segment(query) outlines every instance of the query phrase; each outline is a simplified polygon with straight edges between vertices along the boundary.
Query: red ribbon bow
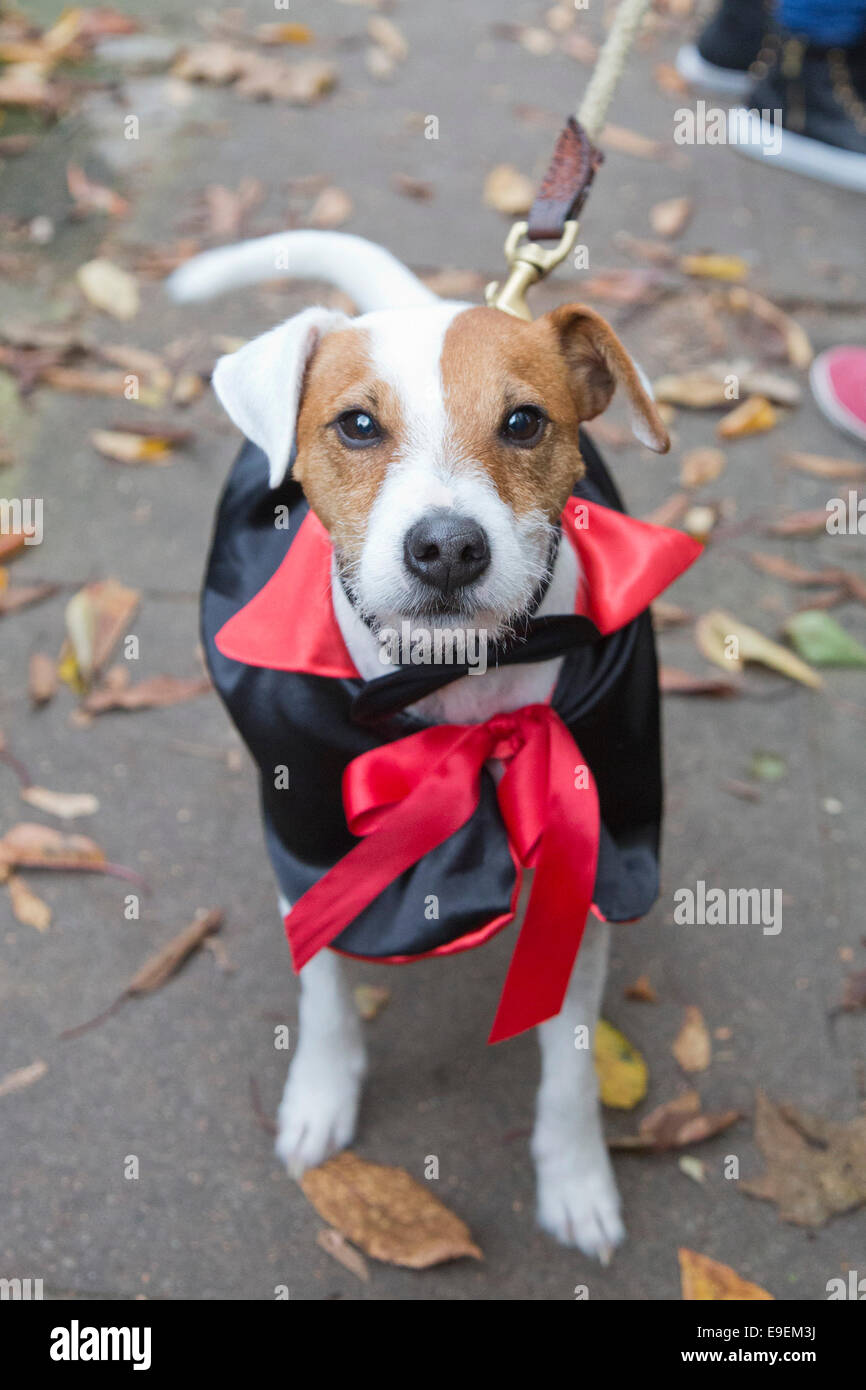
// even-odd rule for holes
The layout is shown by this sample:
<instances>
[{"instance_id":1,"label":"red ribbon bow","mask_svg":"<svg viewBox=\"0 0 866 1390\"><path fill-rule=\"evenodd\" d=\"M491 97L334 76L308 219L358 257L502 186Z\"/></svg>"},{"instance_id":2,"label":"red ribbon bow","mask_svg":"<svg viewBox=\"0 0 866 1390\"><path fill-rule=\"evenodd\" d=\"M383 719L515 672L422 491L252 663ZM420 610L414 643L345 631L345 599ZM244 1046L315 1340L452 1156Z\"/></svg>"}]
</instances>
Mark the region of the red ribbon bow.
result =
<instances>
[{"instance_id":1,"label":"red ribbon bow","mask_svg":"<svg viewBox=\"0 0 866 1390\"><path fill-rule=\"evenodd\" d=\"M536 871L525 917L511 960L488 1042L509 1038L559 1013L592 901L599 843L599 807L595 782L566 726L549 706L538 704L495 716L481 725L438 725L360 755L345 770L342 796L350 830L363 839L297 901L285 922L296 971L337 936L385 888L468 821L479 803L481 767L490 759L500 759L505 768L497 787L498 802L512 847L523 866Z\"/></svg>"}]
</instances>

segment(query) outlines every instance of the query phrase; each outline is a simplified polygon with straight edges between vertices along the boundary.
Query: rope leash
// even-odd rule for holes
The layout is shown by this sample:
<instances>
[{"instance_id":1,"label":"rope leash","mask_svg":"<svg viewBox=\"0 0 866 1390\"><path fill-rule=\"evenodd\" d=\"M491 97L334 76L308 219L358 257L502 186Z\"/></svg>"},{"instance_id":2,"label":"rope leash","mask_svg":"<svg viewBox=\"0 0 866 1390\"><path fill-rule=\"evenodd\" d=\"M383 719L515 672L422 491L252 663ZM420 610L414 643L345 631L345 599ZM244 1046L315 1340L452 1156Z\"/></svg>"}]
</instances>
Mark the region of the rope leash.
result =
<instances>
[{"instance_id":1,"label":"rope leash","mask_svg":"<svg viewBox=\"0 0 866 1390\"><path fill-rule=\"evenodd\" d=\"M603 130L607 112L630 50L651 0L621 0L620 4L575 117L570 117L558 140L551 163L527 220L514 223L503 247L510 273L504 283L492 282L485 291L486 303L523 320L532 320L525 296L528 288L549 273L569 255L576 242L579 225L578 216L603 156L594 144ZM554 247L543 247L539 241L556 240Z\"/></svg>"}]
</instances>

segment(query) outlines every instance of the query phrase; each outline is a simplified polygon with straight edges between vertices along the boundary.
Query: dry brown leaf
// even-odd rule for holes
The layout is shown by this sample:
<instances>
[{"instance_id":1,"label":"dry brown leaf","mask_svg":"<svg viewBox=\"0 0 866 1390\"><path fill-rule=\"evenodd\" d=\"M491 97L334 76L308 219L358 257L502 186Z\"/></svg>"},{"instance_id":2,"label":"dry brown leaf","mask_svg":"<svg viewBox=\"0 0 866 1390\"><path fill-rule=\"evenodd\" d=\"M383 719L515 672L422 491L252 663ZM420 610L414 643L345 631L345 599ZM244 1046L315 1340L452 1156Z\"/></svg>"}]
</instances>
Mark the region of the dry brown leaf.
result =
<instances>
[{"instance_id":1,"label":"dry brown leaf","mask_svg":"<svg viewBox=\"0 0 866 1390\"><path fill-rule=\"evenodd\" d=\"M716 433L723 439L735 439L774 428L778 421L777 413L770 401L765 396L753 395L744 400L718 423Z\"/></svg>"},{"instance_id":2,"label":"dry brown leaf","mask_svg":"<svg viewBox=\"0 0 866 1390\"><path fill-rule=\"evenodd\" d=\"M254 32L254 36L258 42L268 45L293 44L309 44L314 38L313 32L307 25L294 22L283 22L281 23L265 23L257 26Z\"/></svg>"},{"instance_id":3,"label":"dry brown leaf","mask_svg":"<svg viewBox=\"0 0 866 1390\"><path fill-rule=\"evenodd\" d=\"M601 148L613 150L640 158L655 160L666 159L669 155L669 150L663 143L618 125L607 124L602 131L599 143Z\"/></svg>"},{"instance_id":4,"label":"dry brown leaf","mask_svg":"<svg viewBox=\"0 0 866 1390\"><path fill-rule=\"evenodd\" d=\"M712 253L682 255L679 261L679 268L683 273L693 277L724 281L740 281L748 276L750 268L747 262L737 255Z\"/></svg>"},{"instance_id":5,"label":"dry brown leaf","mask_svg":"<svg viewBox=\"0 0 866 1390\"><path fill-rule=\"evenodd\" d=\"M11 613L52 596L58 592L60 586L56 584L45 583L31 585L8 587L0 589L0 615Z\"/></svg>"},{"instance_id":6,"label":"dry brown leaf","mask_svg":"<svg viewBox=\"0 0 866 1390\"><path fill-rule=\"evenodd\" d=\"M301 106L313 105L334 88L338 79L337 67L330 63L312 59L305 62L289 65L278 59L258 58L249 64L237 84L236 90L240 95L260 100L271 99Z\"/></svg>"},{"instance_id":7,"label":"dry brown leaf","mask_svg":"<svg viewBox=\"0 0 866 1390\"><path fill-rule=\"evenodd\" d=\"M67 793L55 791L39 786L32 785L20 788L20 797L31 806L64 820L77 818L94 814L99 810L99 802L96 796L86 793Z\"/></svg>"},{"instance_id":8,"label":"dry brown leaf","mask_svg":"<svg viewBox=\"0 0 866 1390\"><path fill-rule=\"evenodd\" d=\"M317 1236L317 1244L331 1256L363 1282L368 1283L370 1278L368 1266L362 1254L347 1242L343 1234L331 1227L320 1231Z\"/></svg>"},{"instance_id":9,"label":"dry brown leaf","mask_svg":"<svg viewBox=\"0 0 866 1390\"><path fill-rule=\"evenodd\" d=\"M183 54L173 68L174 76L190 82L201 82L213 85L225 85L235 80L247 70L252 56L248 51L226 42L217 42L194 45Z\"/></svg>"},{"instance_id":10,"label":"dry brown leaf","mask_svg":"<svg viewBox=\"0 0 866 1390\"><path fill-rule=\"evenodd\" d=\"M96 308L120 320L127 321L135 317L140 307L140 298L137 282L131 274L105 258L97 258L79 267L76 277L78 284L88 301Z\"/></svg>"},{"instance_id":11,"label":"dry brown leaf","mask_svg":"<svg viewBox=\"0 0 866 1390\"><path fill-rule=\"evenodd\" d=\"M656 401L696 409L708 409L729 404L723 375L710 368L700 368L688 372L666 375L653 382L653 391Z\"/></svg>"},{"instance_id":12,"label":"dry brown leaf","mask_svg":"<svg viewBox=\"0 0 866 1390\"><path fill-rule=\"evenodd\" d=\"M75 203L74 212L76 216L85 216L94 212L116 217L125 216L129 210L129 203L114 191L89 179L81 167L68 162L66 170L68 190Z\"/></svg>"},{"instance_id":13,"label":"dry brown leaf","mask_svg":"<svg viewBox=\"0 0 866 1390\"><path fill-rule=\"evenodd\" d=\"M659 687L662 693L678 695L720 697L734 696L740 694L738 685L735 681L717 677L707 677L697 676L680 668L662 664L659 670Z\"/></svg>"},{"instance_id":14,"label":"dry brown leaf","mask_svg":"<svg viewBox=\"0 0 866 1390\"><path fill-rule=\"evenodd\" d=\"M422 275L423 283L436 294L446 299L467 299L480 294L484 287L485 278L476 271L454 268L444 268Z\"/></svg>"},{"instance_id":15,"label":"dry brown leaf","mask_svg":"<svg viewBox=\"0 0 866 1390\"><path fill-rule=\"evenodd\" d=\"M82 707L88 714L97 715L112 710L134 711L151 708L165 708L197 697L208 692L211 688L209 680L203 677L180 678L167 675L157 675L133 684L128 684L128 670L114 667L103 684L91 690L82 703Z\"/></svg>"},{"instance_id":16,"label":"dry brown leaf","mask_svg":"<svg viewBox=\"0 0 866 1390\"><path fill-rule=\"evenodd\" d=\"M658 997L647 975L641 975L633 983L624 989L625 997L635 1001L653 1003L657 1002Z\"/></svg>"},{"instance_id":17,"label":"dry brown leaf","mask_svg":"<svg viewBox=\"0 0 866 1390\"><path fill-rule=\"evenodd\" d=\"M65 618L68 639L61 656L60 677L74 686L78 684L88 685L103 666L115 644L124 633L140 599L140 593L112 579L92 582L79 590L67 604Z\"/></svg>"},{"instance_id":18,"label":"dry brown leaf","mask_svg":"<svg viewBox=\"0 0 866 1390\"><path fill-rule=\"evenodd\" d=\"M665 282L659 271L653 267L638 268L618 268L600 271L583 281L582 292L590 300L597 299L624 306L654 303L665 290Z\"/></svg>"},{"instance_id":19,"label":"dry brown leaf","mask_svg":"<svg viewBox=\"0 0 866 1390\"><path fill-rule=\"evenodd\" d=\"M55 390L122 398L128 384L128 373L121 371L108 371L85 367L70 367L59 365L46 367L40 374L40 380Z\"/></svg>"},{"instance_id":20,"label":"dry brown leaf","mask_svg":"<svg viewBox=\"0 0 866 1390\"><path fill-rule=\"evenodd\" d=\"M484 183L484 200L487 205L506 215L517 216L527 213L534 199L535 189L533 182L512 165L500 164L490 171Z\"/></svg>"},{"instance_id":21,"label":"dry brown leaf","mask_svg":"<svg viewBox=\"0 0 866 1390\"><path fill-rule=\"evenodd\" d=\"M658 236L674 238L680 235L685 228L693 212L693 200L685 195L660 201L650 208L649 219L653 232Z\"/></svg>"},{"instance_id":22,"label":"dry brown leaf","mask_svg":"<svg viewBox=\"0 0 866 1390\"><path fill-rule=\"evenodd\" d=\"M355 987L354 992L354 997L357 1010L362 1019L372 1022L390 1001L391 992L387 987L367 984L362 984Z\"/></svg>"},{"instance_id":23,"label":"dry brown leaf","mask_svg":"<svg viewBox=\"0 0 866 1390\"><path fill-rule=\"evenodd\" d=\"M682 1296L684 1301L774 1301L774 1296L759 1286L742 1278L733 1268L684 1247L679 1247L678 1254L680 1267Z\"/></svg>"},{"instance_id":24,"label":"dry brown leaf","mask_svg":"<svg viewBox=\"0 0 866 1390\"><path fill-rule=\"evenodd\" d=\"M409 55L409 45L399 28L390 20L381 15L374 15L369 18L367 25L367 32L372 41L380 47L393 62L403 62Z\"/></svg>"},{"instance_id":25,"label":"dry brown leaf","mask_svg":"<svg viewBox=\"0 0 866 1390\"><path fill-rule=\"evenodd\" d=\"M821 478L857 481L866 480L866 464L837 458L796 451L788 451L783 456L783 462L790 468Z\"/></svg>"},{"instance_id":26,"label":"dry brown leaf","mask_svg":"<svg viewBox=\"0 0 866 1390\"><path fill-rule=\"evenodd\" d=\"M661 631L671 628L681 626L694 621L694 613L665 599L656 599L651 603L650 608L656 630Z\"/></svg>"},{"instance_id":27,"label":"dry brown leaf","mask_svg":"<svg viewBox=\"0 0 866 1390\"><path fill-rule=\"evenodd\" d=\"M391 186L400 194L416 201L428 201L434 196L434 186L429 182L404 173L395 173L391 179Z\"/></svg>"},{"instance_id":28,"label":"dry brown leaf","mask_svg":"<svg viewBox=\"0 0 866 1390\"><path fill-rule=\"evenodd\" d=\"M727 1129L740 1118L739 1111L732 1109L721 1112L702 1112L700 1097L696 1091L690 1090L658 1106L641 1120L637 1133L609 1141L610 1149L649 1152L661 1152L690 1146L713 1137Z\"/></svg>"},{"instance_id":29,"label":"dry brown leaf","mask_svg":"<svg viewBox=\"0 0 866 1390\"><path fill-rule=\"evenodd\" d=\"M766 535L785 537L800 537L817 535L827 530L827 511L826 507L814 509L792 512L766 527L765 531Z\"/></svg>"},{"instance_id":30,"label":"dry brown leaf","mask_svg":"<svg viewBox=\"0 0 866 1390\"><path fill-rule=\"evenodd\" d=\"M797 585L834 586L844 582L846 577L843 570L835 568L818 571L810 570L795 563L785 556L752 551L749 557L753 567L782 581Z\"/></svg>"},{"instance_id":31,"label":"dry brown leaf","mask_svg":"<svg viewBox=\"0 0 866 1390\"><path fill-rule=\"evenodd\" d=\"M710 1064L712 1053L712 1046L710 1036L701 1012L696 1006L687 1006L681 1028L672 1046L673 1055L683 1070L690 1073L706 1070Z\"/></svg>"},{"instance_id":32,"label":"dry brown leaf","mask_svg":"<svg viewBox=\"0 0 866 1390\"><path fill-rule=\"evenodd\" d=\"M586 66L594 66L598 57L598 47L582 33L576 31L565 34L560 42L560 48L568 56Z\"/></svg>"},{"instance_id":33,"label":"dry brown leaf","mask_svg":"<svg viewBox=\"0 0 866 1390\"><path fill-rule=\"evenodd\" d=\"M823 687L823 678L792 652L722 610L712 610L699 618L695 626L695 638L700 651L713 663L725 670L740 673L745 662L757 662L815 689Z\"/></svg>"},{"instance_id":34,"label":"dry brown leaf","mask_svg":"<svg viewBox=\"0 0 866 1390\"><path fill-rule=\"evenodd\" d=\"M28 689L30 697L34 704L41 705L51 700L57 689L58 681L56 661L45 653L37 652L31 655L28 670Z\"/></svg>"},{"instance_id":35,"label":"dry brown leaf","mask_svg":"<svg viewBox=\"0 0 866 1390\"><path fill-rule=\"evenodd\" d=\"M84 835L65 833L38 823L22 822L9 829L0 841L0 864L9 868L75 870L103 870L106 862L104 852L96 842Z\"/></svg>"},{"instance_id":36,"label":"dry brown leaf","mask_svg":"<svg viewBox=\"0 0 866 1390\"><path fill-rule=\"evenodd\" d=\"M29 531L25 530L18 531L12 530L0 532L0 562L7 563L14 557L23 551L27 543L28 536L34 536L36 531Z\"/></svg>"},{"instance_id":37,"label":"dry brown leaf","mask_svg":"<svg viewBox=\"0 0 866 1390\"><path fill-rule=\"evenodd\" d=\"M37 1060L29 1065L8 1073L0 1079L0 1097L25 1089L43 1077L47 1072L48 1068L46 1063L42 1060Z\"/></svg>"},{"instance_id":38,"label":"dry brown leaf","mask_svg":"<svg viewBox=\"0 0 866 1390\"><path fill-rule=\"evenodd\" d=\"M857 1011L866 1007L866 969L850 973L845 977L840 1008L844 1011Z\"/></svg>"},{"instance_id":39,"label":"dry brown leaf","mask_svg":"<svg viewBox=\"0 0 866 1390\"><path fill-rule=\"evenodd\" d=\"M16 874L10 874L6 884L15 918L24 925L30 926L41 932L47 931L52 921L52 911L48 904L43 900Z\"/></svg>"},{"instance_id":40,"label":"dry brown leaf","mask_svg":"<svg viewBox=\"0 0 866 1390\"><path fill-rule=\"evenodd\" d=\"M305 1173L300 1181L303 1191L321 1217L374 1259L418 1269L465 1256L482 1259L481 1252L471 1239L468 1227L426 1188L401 1169L367 1162L348 1150Z\"/></svg>"},{"instance_id":41,"label":"dry brown leaf","mask_svg":"<svg viewBox=\"0 0 866 1390\"><path fill-rule=\"evenodd\" d=\"M814 355L808 336L796 321L766 298L742 286L738 286L727 293L727 305L737 313L749 313L779 334L790 364L800 369L805 369L810 365Z\"/></svg>"},{"instance_id":42,"label":"dry brown leaf","mask_svg":"<svg viewBox=\"0 0 866 1390\"><path fill-rule=\"evenodd\" d=\"M124 991L126 995L135 996L153 992L163 986L177 971L193 951L199 948L209 935L219 930L223 921L223 912L219 909L211 909L201 914L181 932L147 960L132 978Z\"/></svg>"},{"instance_id":43,"label":"dry brown leaf","mask_svg":"<svg viewBox=\"0 0 866 1390\"><path fill-rule=\"evenodd\" d=\"M777 1203L780 1218L791 1223L811 1227L823 1225L831 1216L855 1209L866 1202L866 1116L860 1116L846 1125L829 1122L789 1105L777 1106L759 1089L756 1100L755 1137L766 1163L766 1170L758 1179L738 1183L746 1194Z\"/></svg>"},{"instance_id":44,"label":"dry brown leaf","mask_svg":"<svg viewBox=\"0 0 866 1390\"><path fill-rule=\"evenodd\" d=\"M99 429L90 431L90 440L96 450L104 456L114 461L129 464L140 464L166 466L173 462L173 447L171 441L157 436L147 436L127 431L112 431Z\"/></svg>"},{"instance_id":45,"label":"dry brown leaf","mask_svg":"<svg viewBox=\"0 0 866 1390\"><path fill-rule=\"evenodd\" d=\"M679 72L673 64L662 62L654 65L653 74L657 85L661 91L667 95L687 95L692 91L689 83Z\"/></svg>"},{"instance_id":46,"label":"dry brown leaf","mask_svg":"<svg viewBox=\"0 0 866 1390\"><path fill-rule=\"evenodd\" d=\"M681 492L672 495L643 517L644 522L661 526L673 527L681 520L692 502L687 493Z\"/></svg>"},{"instance_id":47,"label":"dry brown leaf","mask_svg":"<svg viewBox=\"0 0 866 1390\"><path fill-rule=\"evenodd\" d=\"M310 226L323 230L334 229L344 224L353 215L354 207L351 197L342 189L336 186L327 186L318 194L310 211L308 219Z\"/></svg>"},{"instance_id":48,"label":"dry brown leaf","mask_svg":"<svg viewBox=\"0 0 866 1390\"><path fill-rule=\"evenodd\" d=\"M241 236L249 213L263 201L265 189L261 180L251 176L241 177L236 190L221 184L213 184L206 187L202 195L202 216L205 222L208 236L219 241L236 240Z\"/></svg>"},{"instance_id":49,"label":"dry brown leaf","mask_svg":"<svg viewBox=\"0 0 866 1390\"><path fill-rule=\"evenodd\" d=\"M696 488L704 486L718 478L726 467L726 456L722 450L710 447L692 449L683 456L680 469L680 482L683 487Z\"/></svg>"}]
</instances>

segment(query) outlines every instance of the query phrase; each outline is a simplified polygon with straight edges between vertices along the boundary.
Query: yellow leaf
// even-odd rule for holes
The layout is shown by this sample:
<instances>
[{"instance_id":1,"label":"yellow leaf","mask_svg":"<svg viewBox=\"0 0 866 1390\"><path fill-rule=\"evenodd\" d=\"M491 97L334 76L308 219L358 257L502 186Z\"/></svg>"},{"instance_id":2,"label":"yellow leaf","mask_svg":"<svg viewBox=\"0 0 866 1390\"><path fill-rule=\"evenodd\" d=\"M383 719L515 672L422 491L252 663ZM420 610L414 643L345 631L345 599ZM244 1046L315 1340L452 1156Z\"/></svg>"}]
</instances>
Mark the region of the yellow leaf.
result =
<instances>
[{"instance_id":1,"label":"yellow leaf","mask_svg":"<svg viewBox=\"0 0 866 1390\"><path fill-rule=\"evenodd\" d=\"M695 636L698 647L708 660L730 672L741 672L746 661L758 662L814 689L823 687L823 679L816 671L787 649L722 610L712 610L698 619L695 628Z\"/></svg>"},{"instance_id":2,"label":"yellow leaf","mask_svg":"<svg viewBox=\"0 0 866 1390\"><path fill-rule=\"evenodd\" d=\"M734 1269L699 1253L680 1247L678 1251L681 1279L682 1297L684 1301L751 1301L774 1300L774 1296L759 1286L742 1278Z\"/></svg>"},{"instance_id":3,"label":"yellow leaf","mask_svg":"<svg viewBox=\"0 0 866 1390\"><path fill-rule=\"evenodd\" d=\"M739 256L710 253L706 254L688 254L680 258L679 265L682 272L695 277L726 281L740 281L749 275L749 264Z\"/></svg>"},{"instance_id":4,"label":"yellow leaf","mask_svg":"<svg viewBox=\"0 0 866 1390\"><path fill-rule=\"evenodd\" d=\"M694 1006L687 1006L683 1023L672 1048L673 1054L682 1069L688 1073L706 1070L711 1061L712 1049L709 1033L700 1010Z\"/></svg>"},{"instance_id":5,"label":"yellow leaf","mask_svg":"<svg viewBox=\"0 0 866 1390\"><path fill-rule=\"evenodd\" d=\"M594 1057L596 1070L599 1080L602 1103L612 1108L633 1109L646 1095L648 1083L648 1070L645 1060L620 1031L602 1019L597 1025L594 1042Z\"/></svg>"},{"instance_id":6,"label":"yellow leaf","mask_svg":"<svg viewBox=\"0 0 866 1390\"><path fill-rule=\"evenodd\" d=\"M777 423L777 412L766 397L754 395L742 402L724 417L717 426L717 434L724 439L736 438L772 429Z\"/></svg>"},{"instance_id":7,"label":"yellow leaf","mask_svg":"<svg viewBox=\"0 0 866 1390\"><path fill-rule=\"evenodd\" d=\"M126 463L166 464L171 462L172 444L169 439L159 436L147 436L125 431L104 430L98 429L90 432L91 443L98 452L115 461Z\"/></svg>"}]
</instances>

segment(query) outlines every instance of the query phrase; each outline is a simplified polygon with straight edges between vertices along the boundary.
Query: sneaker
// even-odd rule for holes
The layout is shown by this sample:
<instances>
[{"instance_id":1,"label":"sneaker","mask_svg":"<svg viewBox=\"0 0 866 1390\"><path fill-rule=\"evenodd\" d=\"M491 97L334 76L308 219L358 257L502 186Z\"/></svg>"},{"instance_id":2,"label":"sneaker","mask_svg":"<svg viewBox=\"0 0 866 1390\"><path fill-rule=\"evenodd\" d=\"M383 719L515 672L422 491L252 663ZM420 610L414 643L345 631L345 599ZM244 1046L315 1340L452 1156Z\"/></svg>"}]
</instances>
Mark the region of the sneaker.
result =
<instances>
[{"instance_id":1,"label":"sneaker","mask_svg":"<svg viewBox=\"0 0 866 1390\"><path fill-rule=\"evenodd\" d=\"M746 96L754 82L748 71L764 45L764 37L771 24L770 5L759 0L724 0L715 16L705 27L696 42L681 47L676 58L677 71L690 83L733 97Z\"/></svg>"},{"instance_id":2,"label":"sneaker","mask_svg":"<svg viewBox=\"0 0 866 1390\"><path fill-rule=\"evenodd\" d=\"M814 359L810 370L810 383L814 397L823 414L837 427L866 444L866 347L852 346L842 346L829 349Z\"/></svg>"},{"instance_id":3,"label":"sneaker","mask_svg":"<svg viewBox=\"0 0 866 1390\"><path fill-rule=\"evenodd\" d=\"M843 188L866 192L866 41L847 49L820 47L789 34L782 34L755 67L758 80L748 99L748 107L729 112L729 141L744 154Z\"/></svg>"}]
</instances>

